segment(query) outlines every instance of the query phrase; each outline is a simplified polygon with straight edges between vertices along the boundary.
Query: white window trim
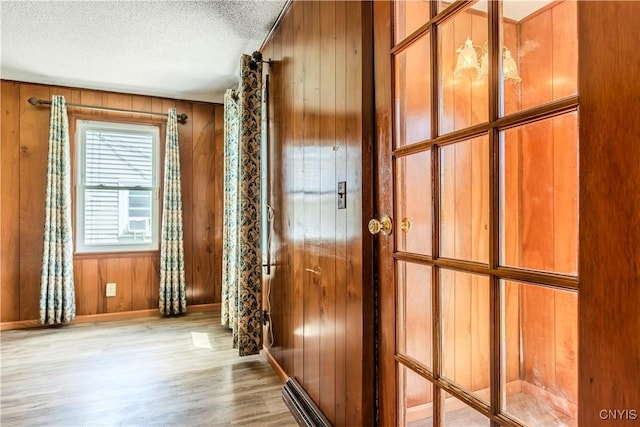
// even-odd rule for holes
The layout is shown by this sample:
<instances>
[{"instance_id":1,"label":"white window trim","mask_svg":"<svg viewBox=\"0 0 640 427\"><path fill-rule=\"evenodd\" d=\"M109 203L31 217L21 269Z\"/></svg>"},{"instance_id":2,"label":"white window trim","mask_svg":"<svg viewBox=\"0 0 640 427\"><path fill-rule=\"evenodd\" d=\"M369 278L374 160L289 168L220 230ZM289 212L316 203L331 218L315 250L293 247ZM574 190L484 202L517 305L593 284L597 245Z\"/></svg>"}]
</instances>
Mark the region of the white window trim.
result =
<instances>
[{"instance_id":1,"label":"white window trim","mask_svg":"<svg viewBox=\"0 0 640 427\"><path fill-rule=\"evenodd\" d=\"M160 130L158 126L84 120L77 120L76 135L76 162L77 166L76 183L76 218L75 241L76 253L111 253L153 251L159 250L160 222L159 185ZM85 137L87 130L101 130L112 131L116 130L136 133L151 134L153 139L152 146L152 187L119 187L124 190L133 189L150 189L152 193L151 210L151 242L147 243L130 242L117 244L85 244L84 219L86 171L85 167L86 161L86 142Z\"/></svg>"}]
</instances>

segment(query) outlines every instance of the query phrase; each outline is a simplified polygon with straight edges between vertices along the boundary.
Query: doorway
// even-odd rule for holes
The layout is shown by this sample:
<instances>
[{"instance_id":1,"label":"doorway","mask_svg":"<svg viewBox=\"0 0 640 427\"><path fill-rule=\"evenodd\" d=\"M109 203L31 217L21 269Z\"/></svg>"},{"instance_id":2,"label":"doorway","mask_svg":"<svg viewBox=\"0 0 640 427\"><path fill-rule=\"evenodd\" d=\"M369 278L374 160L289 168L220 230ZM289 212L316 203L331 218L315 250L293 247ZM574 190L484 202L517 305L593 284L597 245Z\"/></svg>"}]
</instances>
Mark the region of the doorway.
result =
<instances>
[{"instance_id":1,"label":"doorway","mask_svg":"<svg viewBox=\"0 0 640 427\"><path fill-rule=\"evenodd\" d=\"M434 426L447 425L577 425L578 275L578 167L577 24L576 1L478 2L399 1L374 5L377 128L378 132L377 171L379 179L377 217L369 229L378 234L380 281L380 423L386 425ZM387 232L383 215L395 223Z\"/></svg>"}]
</instances>

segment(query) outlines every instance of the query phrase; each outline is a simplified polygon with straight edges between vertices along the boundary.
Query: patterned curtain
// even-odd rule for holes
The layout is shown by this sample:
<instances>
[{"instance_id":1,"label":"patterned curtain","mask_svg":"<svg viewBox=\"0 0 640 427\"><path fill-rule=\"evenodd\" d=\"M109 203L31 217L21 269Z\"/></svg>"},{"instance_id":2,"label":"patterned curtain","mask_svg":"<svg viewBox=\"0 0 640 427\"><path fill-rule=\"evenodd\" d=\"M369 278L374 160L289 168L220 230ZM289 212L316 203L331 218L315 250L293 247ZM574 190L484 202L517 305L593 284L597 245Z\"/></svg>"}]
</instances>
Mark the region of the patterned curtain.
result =
<instances>
[{"instance_id":1,"label":"patterned curtain","mask_svg":"<svg viewBox=\"0 0 640 427\"><path fill-rule=\"evenodd\" d=\"M233 345L239 349L239 356L258 354L262 347L262 277L260 228L261 176L260 172L262 63L253 61L249 55L243 55L241 59L241 78L237 108L233 99L233 92L228 91L225 100L225 133L226 137L225 150L225 190L229 197L225 197L225 225L223 287L222 322L233 330Z\"/></svg>"},{"instance_id":2,"label":"patterned curtain","mask_svg":"<svg viewBox=\"0 0 640 427\"><path fill-rule=\"evenodd\" d=\"M225 92L224 105L224 136L225 140L224 151L224 199L223 242L222 300L221 313L221 324L233 330L233 346L237 347L237 231L238 183L238 156L239 116L237 91L229 89Z\"/></svg>"},{"instance_id":3,"label":"patterned curtain","mask_svg":"<svg viewBox=\"0 0 640 427\"><path fill-rule=\"evenodd\" d=\"M67 110L64 96L53 95L52 99L50 119L47 181L45 205L45 218L39 318L39 324L57 324L70 323L76 315L73 268L73 244L71 222L71 188L70 153Z\"/></svg>"},{"instance_id":4,"label":"patterned curtain","mask_svg":"<svg viewBox=\"0 0 640 427\"><path fill-rule=\"evenodd\" d=\"M175 108L170 108L168 115L164 172L164 192L162 222L162 233L160 263L160 285L159 312L164 315L175 315L186 313L187 309L185 285L184 253L181 191L180 162L178 138L177 115Z\"/></svg>"}]
</instances>

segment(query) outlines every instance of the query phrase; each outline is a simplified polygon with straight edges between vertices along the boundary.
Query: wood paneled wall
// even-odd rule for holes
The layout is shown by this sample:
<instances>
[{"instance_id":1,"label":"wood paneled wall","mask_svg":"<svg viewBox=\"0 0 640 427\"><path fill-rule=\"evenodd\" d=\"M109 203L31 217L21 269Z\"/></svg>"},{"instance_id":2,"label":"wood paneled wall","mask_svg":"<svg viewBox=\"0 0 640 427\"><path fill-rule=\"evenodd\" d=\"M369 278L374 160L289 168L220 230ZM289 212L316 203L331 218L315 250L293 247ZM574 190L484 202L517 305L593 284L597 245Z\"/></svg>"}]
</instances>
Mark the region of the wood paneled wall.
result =
<instances>
[{"instance_id":1,"label":"wood paneled wall","mask_svg":"<svg viewBox=\"0 0 640 427\"><path fill-rule=\"evenodd\" d=\"M38 319L44 215L44 200L48 146L49 108L27 104L27 98L50 99L54 94L64 95L68 103L75 103L164 113L173 106L190 116L187 123L179 125L181 163L187 294L190 305L220 302L221 288L222 183L223 171L223 105L181 101L144 96L2 81L1 106L2 118L1 165L2 195L0 202L2 226L0 230L1 314L1 322ZM159 271L159 251L141 253L90 255L75 255L74 262L77 314L84 315L154 309L158 303ZM96 120L140 121L150 119L137 115L69 109L70 128L76 117L89 117ZM106 282L117 282L117 297L105 297ZM164 125L162 125L161 140L164 147ZM72 154L75 141L71 133Z\"/></svg>"},{"instance_id":2,"label":"wood paneled wall","mask_svg":"<svg viewBox=\"0 0 640 427\"><path fill-rule=\"evenodd\" d=\"M372 238L366 232L366 223L372 216L372 99L371 4L358 2L294 1L289 8L263 50L264 57L272 62L265 70L270 76L270 127L271 137L269 174L271 182L270 203L274 211L272 273L264 283L271 288L270 301L274 342L270 352L287 374L297 378L334 425L372 425L374 411ZM346 180L347 192L347 209L337 209L337 184Z\"/></svg>"},{"instance_id":3,"label":"wood paneled wall","mask_svg":"<svg viewBox=\"0 0 640 427\"><path fill-rule=\"evenodd\" d=\"M578 2L580 115L580 174L579 261L580 283L579 324L579 425L599 426L616 425L637 425L640 415L640 318L638 310L640 299L640 146L640 121L634 118L640 117L640 73L637 48L640 36L637 18L640 14L640 2Z\"/></svg>"}]
</instances>

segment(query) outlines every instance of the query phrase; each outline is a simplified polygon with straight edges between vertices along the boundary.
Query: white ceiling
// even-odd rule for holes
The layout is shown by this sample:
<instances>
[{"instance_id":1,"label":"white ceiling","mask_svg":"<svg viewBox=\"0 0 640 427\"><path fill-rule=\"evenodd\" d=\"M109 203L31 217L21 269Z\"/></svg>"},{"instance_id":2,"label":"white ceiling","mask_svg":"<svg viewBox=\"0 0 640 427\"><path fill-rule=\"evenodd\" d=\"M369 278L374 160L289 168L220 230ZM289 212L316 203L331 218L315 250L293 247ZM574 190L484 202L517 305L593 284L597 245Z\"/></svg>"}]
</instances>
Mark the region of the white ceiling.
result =
<instances>
[{"instance_id":1,"label":"white ceiling","mask_svg":"<svg viewBox=\"0 0 640 427\"><path fill-rule=\"evenodd\" d=\"M225 0L177 1L149 0L121 1L20 1L0 0L1 16L0 74L3 79L148 95L196 101L222 102L225 89L238 85L240 55L258 50L285 4L286 0L229 1Z\"/></svg>"},{"instance_id":2,"label":"white ceiling","mask_svg":"<svg viewBox=\"0 0 640 427\"><path fill-rule=\"evenodd\" d=\"M555 0L507 0L503 2L503 16L507 18L519 21ZM470 8L487 12L487 4L488 0L480 0Z\"/></svg>"}]
</instances>

